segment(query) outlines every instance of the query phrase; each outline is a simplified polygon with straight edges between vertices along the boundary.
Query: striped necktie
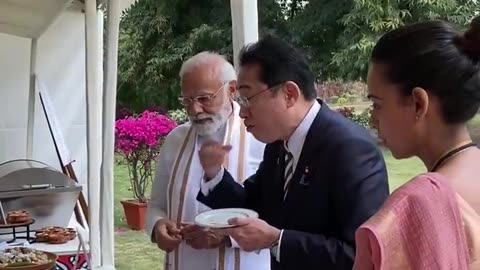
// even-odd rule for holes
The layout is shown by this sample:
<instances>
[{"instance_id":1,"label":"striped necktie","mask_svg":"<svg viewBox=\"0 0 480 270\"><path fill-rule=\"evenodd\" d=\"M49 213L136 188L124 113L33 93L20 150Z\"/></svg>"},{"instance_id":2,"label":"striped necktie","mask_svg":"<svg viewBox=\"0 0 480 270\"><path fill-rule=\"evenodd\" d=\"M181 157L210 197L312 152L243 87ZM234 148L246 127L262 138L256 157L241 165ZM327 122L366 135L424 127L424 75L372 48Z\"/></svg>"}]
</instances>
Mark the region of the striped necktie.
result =
<instances>
[{"instance_id":1,"label":"striped necktie","mask_svg":"<svg viewBox=\"0 0 480 270\"><path fill-rule=\"evenodd\" d=\"M284 189L284 200L288 191L290 181L293 175L293 157L292 153L287 150L285 152L285 171L284 178L285 176Z\"/></svg>"}]
</instances>

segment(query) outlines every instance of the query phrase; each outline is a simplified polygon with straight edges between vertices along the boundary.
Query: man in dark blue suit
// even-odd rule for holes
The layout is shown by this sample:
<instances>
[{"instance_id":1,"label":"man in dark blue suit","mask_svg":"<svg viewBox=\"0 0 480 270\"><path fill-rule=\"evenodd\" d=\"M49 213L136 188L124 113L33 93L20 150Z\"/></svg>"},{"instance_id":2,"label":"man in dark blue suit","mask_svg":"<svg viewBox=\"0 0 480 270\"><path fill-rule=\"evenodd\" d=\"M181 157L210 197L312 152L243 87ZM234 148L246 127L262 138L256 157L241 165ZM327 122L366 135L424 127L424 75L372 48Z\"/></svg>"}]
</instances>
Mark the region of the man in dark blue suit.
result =
<instances>
[{"instance_id":1,"label":"man in dark blue suit","mask_svg":"<svg viewBox=\"0 0 480 270\"><path fill-rule=\"evenodd\" d=\"M234 181L230 173L221 166L230 148L215 142L204 143L199 153L200 161L205 171L204 179L197 199L212 208L244 207L258 211L260 219L238 219L230 221L237 227L222 230L222 233L229 235L246 251L270 248L272 259L272 269L352 269L354 257L354 231L381 207L389 192L385 163L376 144L367 131L328 108L327 104L317 101L313 75L304 56L288 44L278 39L268 37L244 48L240 55L240 68L238 82L240 113L248 130L259 140L266 143L263 161L255 174L240 184Z\"/></svg>"}]
</instances>

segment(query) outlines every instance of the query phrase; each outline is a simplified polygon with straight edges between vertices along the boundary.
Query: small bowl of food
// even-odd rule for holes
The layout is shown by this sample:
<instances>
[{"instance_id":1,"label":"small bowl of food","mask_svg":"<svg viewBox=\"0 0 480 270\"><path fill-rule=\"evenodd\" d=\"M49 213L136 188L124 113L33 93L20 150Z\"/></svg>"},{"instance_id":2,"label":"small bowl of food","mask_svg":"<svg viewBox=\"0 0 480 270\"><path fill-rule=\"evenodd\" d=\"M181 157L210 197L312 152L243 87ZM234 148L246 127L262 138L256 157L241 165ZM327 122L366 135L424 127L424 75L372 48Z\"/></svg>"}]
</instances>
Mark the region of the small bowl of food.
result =
<instances>
[{"instance_id":1,"label":"small bowl of food","mask_svg":"<svg viewBox=\"0 0 480 270\"><path fill-rule=\"evenodd\" d=\"M8 223L24 223L29 221L32 219L30 213L27 211L23 210L20 210L16 211L12 211L7 213L7 218L6 218Z\"/></svg>"},{"instance_id":2,"label":"small bowl of food","mask_svg":"<svg viewBox=\"0 0 480 270\"><path fill-rule=\"evenodd\" d=\"M13 248L9 248L4 250L0 250L0 270L48 270L53 269L55 265L58 258L56 254L24 247L15 247Z\"/></svg>"}]
</instances>

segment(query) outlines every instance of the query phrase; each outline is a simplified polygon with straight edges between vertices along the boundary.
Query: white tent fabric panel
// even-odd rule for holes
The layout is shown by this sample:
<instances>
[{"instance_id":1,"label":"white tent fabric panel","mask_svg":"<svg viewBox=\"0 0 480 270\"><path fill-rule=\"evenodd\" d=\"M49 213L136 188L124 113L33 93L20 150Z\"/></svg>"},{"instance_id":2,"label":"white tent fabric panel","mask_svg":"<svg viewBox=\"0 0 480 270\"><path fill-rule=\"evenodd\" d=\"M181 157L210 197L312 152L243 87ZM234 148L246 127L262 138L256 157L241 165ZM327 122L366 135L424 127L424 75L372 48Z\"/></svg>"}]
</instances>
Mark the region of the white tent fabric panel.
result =
<instances>
[{"instance_id":1,"label":"white tent fabric panel","mask_svg":"<svg viewBox=\"0 0 480 270\"><path fill-rule=\"evenodd\" d=\"M2 34L0 34L0 98L0 143L2 151L0 151L0 163L14 159L25 158L26 144L26 130L27 126L28 96L29 75L28 75L30 56L30 40L26 38Z\"/></svg>"},{"instance_id":2,"label":"white tent fabric panel","mask_svg":"<svg viewBox=\"0 0 480 270\"><path fill-rule=\"evenodd\" d=\"M117 51L118 45L118 27L121 8L125 6L117 1L109 1L108 47L106 65L108 69L105 96L103 92L103 13L97 11L97 1L89 0L85 3L85 15L79 10L61 13L71 17L48 28L51 22L55 21L61 10L72 2L68 0L45 0L40 2L36 0L6 0L0 3L0 11L10 10L12 14L0 17L0 32L34 39L27 39L1 34L0 39L10 39L9 43L3 42L0 45L3 63L10 62L7 66L0 68L10 72L2 72L4 83L0 87L5 105L0 107L5 111L3 115L15 115L15 117L3 117L0 122L0 141L4 146L13 145L15 149L9 152L4 149L5 156L0 157L4 161L29 155L51 164L58 164L38 98L38 83L33 88L29 86L30 73L38 75L50 97L60 122L81 128L75 132L81 137L67 136L72 127L61 127L69 146L79 146L87 154L83 157L75 156L76 150L70 150L77 162L88 162L88 172L82 176L88 179L89 188L90 222L90 240L93 269L114 269L113 246L113 145L115 113ZM8 138L18 138L14 143L7 139L9 131L20 132ZM27 123L30 124L30 140L27 140ZM30 112L30 121L28 121L28 104L34 105ZM84 106L76 111L76 104ZM34 58L29 58L30 52L34 52ZM29 101L29 89L33 90ZM80 22L73 17L79 16ZM99 196L107 192L108 196ZM73 118L65 119L70 114ZM28 13L36 13L29 17ZM76 84L68 86L68 82ZM28 143L29 151L25 150ZM19 104L25 104L23 109ZM87 106L85 111L85 99ZM14 85L10 86L9 81Z\"/></svg>"},{"instance_id":3,"label":"white tent fabric panel","mask_svg":"<svg viewBox=\"0 0 480 270\"><path fill-rule=\"evenodd\" d=\"M0 3L0 32L3 33L30 38L36 38L42 35L42 34L61 12L65 8L73 1L65 0L2 0Z\"/></svg>"},{"instance_id":4,"label":"white tent fabric panel","mask_svg":"<svg viewBox=\"0 0 480 270\"><path fill-rule=\"evenodd\" d=\"M38 44L36 66L36 76L40 85L36 87L34 132L33 145L33 159L43 161L61 170L40 101L38 91L47 92L56 115L58 127L64 138L68 152L75 161L72 165L86 195L88 191L86 170L87 162L86 146L85 65L84 24L84 15L79 8L73 8L63 12L39 39Z\"/></svg>"},{"instance_id":5,"label":"white tent fabric panel","mask_svg":"<svg viewBox=\"0 0 480 270\"><path fill-rule=\"evenodd\" d=\"M87 161L86 152L85 82L84 25L84 17L80 9L64 11L41 37L38 42L37 65L37 74L46 86L50 95L53 107L57 113L59 126L65 138L68 149L76 161L73 165L81 183L86 184L86 165ZM2 148L0 155L0 162L14 159L27 157L26 143L27 139L29 101L30 39L10 35L0 34L0 82L0 96L0 141ZM33 159L45 162L60 170L58 160L39 100L38 93L35 97L36 103L34 114ZM86 185L83 190L87 190Z\"/></svg>"}]
</instances>

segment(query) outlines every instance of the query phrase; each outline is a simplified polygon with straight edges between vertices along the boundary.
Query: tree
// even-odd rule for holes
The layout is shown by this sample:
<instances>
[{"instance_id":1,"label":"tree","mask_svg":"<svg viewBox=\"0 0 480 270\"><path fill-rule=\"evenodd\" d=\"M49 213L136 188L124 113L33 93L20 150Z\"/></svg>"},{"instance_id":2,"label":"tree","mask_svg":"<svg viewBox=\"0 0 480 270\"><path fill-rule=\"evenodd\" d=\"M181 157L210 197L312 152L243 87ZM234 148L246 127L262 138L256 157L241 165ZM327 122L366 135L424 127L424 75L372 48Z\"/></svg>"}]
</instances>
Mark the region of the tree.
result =
<instances>
[{"instance_id":1,"label":"tree","mask_svg":"<svg viewBox=\"0 0 480 270\"><path fill-rule=\"evenodd\" d=\"M427 20L441 19L448 21L461 28L467 25L480 10L480 3L476 0L312 0L310 1L280 1L286 10L284 14L288 15L289 28L292 33L294 43L305 50L310 57L312 64L312 69L318 74L322 74L324 79L328 78L354 80L365 78L367 70L370 53L378 38L386 32L406 24Z\"/></svg>"},{"instance_id":2,"label":"tree","mask_svg":"<svg viewBox=\"0 0 480 270\"><path fill-rule=\"evenodd\" d=\"M302 48L309 57L312 69L319 79L333 78L337 77L337 72L330 64L332 57L332 53L340 47L338 36L344 31L344 26L340 23L341 18L351 10L352 0L316 0L314 1L304 1L301 4L295 1L289 2L291 6L285 5L285 14L288 14L288 27L291 33L291 40L297 47ZM296 10L295 12L290 10Z\"/></svg>"},{"instance_id":3,"label":"tree","mask_svg":"<svg viewBox=\"0 0 480 270\"><path fill-rule=\"evenodd\" d=\"M164 108L178 108L179 83L178 72L183 61L187 58L201 51L208 50L219 52L232 61L233 57L232 45L231 16L229 1L221 0L202 1L194 0L141 0L132 6L122 17L119 44L119 87L118 97L119 107L127 107L136 112L155 105L160 105ZM262 27L260 32L285 32L286 30L280 7L274 0L261 0L259 4L259 17ZM275 27L275 31L269 31Z\"/></svg>"},{"instance_id":4,"label":"tree","mask_svg":"<svg viewBox=\"0 0 480 270\"><path fill-rule=\"evenodd\" d=\"M386 32L402 25L425 20L438 19L447 20L460 28L465 27L480 10L479 0L286 0L258 0L259 35L274 34L292 43L303 50L308 57L314 73L323 80L332 79L352 80L365 79L370 53L378 38ZM194 54L206 50L216 51L225 55L232 61L231 15L229 1L225 0L140 0L122 16L119 49L119 86L118 99L119 107L127 107L134 112L160 105L166 109L174 109L180 107L177 98L179 91L179 83L178 72L183 61Z\"/></svg>"},{"instance_id":5,"label":"tree","mask_svg":"<svg viewBox=\"0 0 480 270\"><path fill-rule=\"evenodd\" d=\"M392 0L388 1L380 0L354 0L351 11L344 15L340 21L344 28L338 39L339 48L333 52L331 64L337 76L348 79L352 79L365 78L367 71L370 53L376 42L382 34L403 25L428 20L435 20L439 19L448 21L459 28L464 28L480 10L479 4L474 0Z\"/></svg>"}]
</instances>

